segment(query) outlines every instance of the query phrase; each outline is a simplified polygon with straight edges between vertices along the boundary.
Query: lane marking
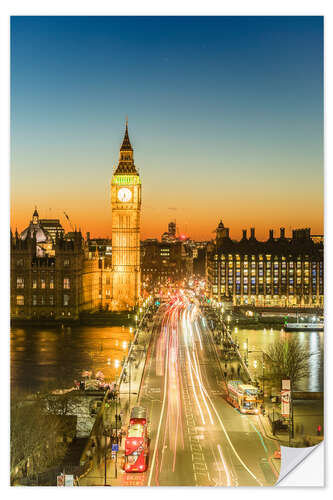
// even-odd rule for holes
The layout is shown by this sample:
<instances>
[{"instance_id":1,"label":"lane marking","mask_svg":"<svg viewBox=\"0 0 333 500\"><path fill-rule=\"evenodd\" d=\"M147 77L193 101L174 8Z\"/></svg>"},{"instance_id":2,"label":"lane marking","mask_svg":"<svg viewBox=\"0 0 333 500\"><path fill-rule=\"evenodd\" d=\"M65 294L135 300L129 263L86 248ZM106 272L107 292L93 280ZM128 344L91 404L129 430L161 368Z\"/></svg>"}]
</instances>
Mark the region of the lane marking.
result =
<instances>
[{"instance_id":1,"label":"lane marking","mask_svg":"<svg viewBox=\"0 0 333 500\"><path fill-rule=\"evenodd\" d=\"M223 431L232 450L238 459L239 461L245 469L251 476L260 486L263 486L262 482L258 479L255 475L247 466L241 458L232 443L223 423L214 405L211 398L208 393L204 385L203 384L203 389L207 396L215 413L218 420Z\"/></svg>"},{"instance_id":2,"label":"lane marking","mask_svg":"<svg viewBox=\"0 0 333 500\"><path fill-rule=\"evenodd\" d=\"M228 468L225 462L224 458L220 444L217 445L217 446L220 456L223 466L225 472L227 477L227 486L231 486L231 480Z\"/></svg>"},{"instance_id":3,"label":"lane marking","mask_svg":"<svg viewBox=\"0 0 333 500\"><path fill-rule=\"evenodd\" d=\"M167 382L168 378L167 376L168 368L169 346L167 341L166 346L165 367L165 373L164 390L164 394L162 407L160 417L156 439L153 457L152 459L151 468L147 485L150 486L154 467L159 440L160 431L164 413L165 406L167 394Z\"/></svg>"}]
</instances>

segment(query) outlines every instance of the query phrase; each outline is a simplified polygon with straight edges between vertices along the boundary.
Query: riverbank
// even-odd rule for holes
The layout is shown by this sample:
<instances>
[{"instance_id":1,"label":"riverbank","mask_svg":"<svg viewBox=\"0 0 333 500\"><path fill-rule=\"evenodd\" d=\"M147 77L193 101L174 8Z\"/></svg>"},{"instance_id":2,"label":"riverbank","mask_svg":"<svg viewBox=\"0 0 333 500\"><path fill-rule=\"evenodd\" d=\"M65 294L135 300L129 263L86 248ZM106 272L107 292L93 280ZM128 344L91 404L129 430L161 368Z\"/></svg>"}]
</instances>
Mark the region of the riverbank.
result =
<instances>
[{"instance_id":1,"label":"riverbank","mask_svg":"<svg viewBox=\"0 0 333 500\"><path fill-rule=\"evenodd\" d=\"M136 311L125 311L119 312L100 311L92 313L81 313L78 318L66 318L66 317L54 319L50 318L42 317L35 319L23 319L15 318L11 319L11 326L36 326L34 327L47 326L54 327L63 325L66 326L122 326L135 326L136 320L135 321Z\"/></svg>"}]
</instances>

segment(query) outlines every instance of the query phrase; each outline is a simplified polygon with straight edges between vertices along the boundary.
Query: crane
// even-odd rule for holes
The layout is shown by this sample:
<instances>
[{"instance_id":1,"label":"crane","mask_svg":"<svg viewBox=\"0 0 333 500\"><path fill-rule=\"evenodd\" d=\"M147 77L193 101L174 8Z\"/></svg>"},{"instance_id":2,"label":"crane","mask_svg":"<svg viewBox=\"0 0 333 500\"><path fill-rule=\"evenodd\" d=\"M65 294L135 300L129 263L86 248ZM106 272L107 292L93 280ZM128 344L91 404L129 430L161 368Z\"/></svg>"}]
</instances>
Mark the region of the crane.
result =
<instances>
[{"instance_id":1,"label":"crane","mask_svg":"<svg viewBox=\"0 0 333 500\"><path fill-rule=\"evenodd\" d=\"M64 214L70 225L73 232L74 232L74 228L72 223L69 217L66 213L65 211Z\"/></svg>"}]
</instances>

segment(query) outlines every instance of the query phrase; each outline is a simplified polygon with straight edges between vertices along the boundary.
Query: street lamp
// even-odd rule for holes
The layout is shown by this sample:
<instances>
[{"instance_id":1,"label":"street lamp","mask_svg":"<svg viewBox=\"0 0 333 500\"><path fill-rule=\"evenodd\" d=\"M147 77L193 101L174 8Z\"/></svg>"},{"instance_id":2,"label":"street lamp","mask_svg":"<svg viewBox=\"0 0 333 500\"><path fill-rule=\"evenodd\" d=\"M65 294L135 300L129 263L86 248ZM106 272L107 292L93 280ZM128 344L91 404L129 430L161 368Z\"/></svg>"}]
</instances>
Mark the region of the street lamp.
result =
<instances>
[{"instance_id":1,"label":"street lamp","mask_svg":"<svg viewBox=\"0 0 333 500\"><path fill-rule=\"evenodd\" d=\"M130 408L131 392L131 362L132 360L131 353L128 357L128 366L129 378L128 395L128 406L130 412Z\"/></svg>"},{"instance_id":2,"label":"street lamp","mask_svg":"<svg viewBox=\"0 0 333 500\"><path fill-rule=\"evenodd\" d=\"M246 342L244 342L243 346L246 353L245 360L245 365L248 366L248 353L249 355L248 346L248 340L247 338Z\"/></svg>"},{"instance_id":3,"label":"street lamp","mask_svg":"<svg viewBox=\"0 0 333 500\"><path fill-rule=\"evenodd\" d=\"M265 384L264 382L265 378L265 374L264 369L265 371L265 365L264 360L265 352L260 350L252 350L250 351L246 351L249 353L258 353L262 354L262 382L263 400L264 403L265 399ZM254 360L253 365L256 370L257 367L257 360ZM256 371L255 373L255 378L256 376Z\"/></svg>"},{"instance_id":4,"label":"street lamp","mask_svg":"<svg viewBox=\"0 0 333 500\"><path fill-rule=\"evenodd\" d=\"M109 435L108 429L104 429L103 435L104 435L104 474L104 486L107 486L107 439Z\"/></svg>"},{"instance_id":5,"label":"street lamp","mask_svg":"<svg viewBox=\"0 0 333 500\"><path fill-rule=\"evenodd\" d=\"M118 361L116 358L115 362L116 374L116 409L115 413L116 429L116 443L118 446L118 430L117 426L118 422L118 392L117 388L118 382L118 369L120 365L119 359ZM117 478L117 455L118 451L116 449L115 468L115 478Z\"/></svg>"}]
</instances>

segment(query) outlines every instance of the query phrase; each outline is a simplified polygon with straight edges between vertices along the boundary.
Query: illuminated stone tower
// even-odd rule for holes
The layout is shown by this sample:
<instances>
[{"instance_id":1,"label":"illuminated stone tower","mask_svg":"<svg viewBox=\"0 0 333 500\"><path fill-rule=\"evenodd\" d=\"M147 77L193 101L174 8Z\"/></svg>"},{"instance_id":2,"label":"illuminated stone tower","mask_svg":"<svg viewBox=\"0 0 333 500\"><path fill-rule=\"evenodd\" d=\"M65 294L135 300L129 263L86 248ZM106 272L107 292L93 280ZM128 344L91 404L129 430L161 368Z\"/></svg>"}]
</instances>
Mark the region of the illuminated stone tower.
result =
<instances>
[{"instance_id":1,"label":"illuminated stone tower","mask_svg":"<svg viewBox=\"0 0 333 500\"><path fill-rule=\"evenodd\" d=\"M140 222L141 200L141 182L133 160L133 150L129 138L127 121L126 130L120 152L119 162L111 181L112 230L112 267L113 291L112 310L122 310L134 307L138 303L140 292Z\"/></svg>"}]
</instances>

